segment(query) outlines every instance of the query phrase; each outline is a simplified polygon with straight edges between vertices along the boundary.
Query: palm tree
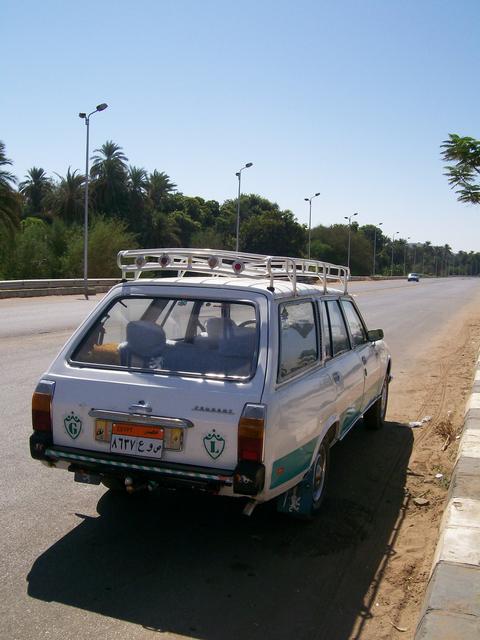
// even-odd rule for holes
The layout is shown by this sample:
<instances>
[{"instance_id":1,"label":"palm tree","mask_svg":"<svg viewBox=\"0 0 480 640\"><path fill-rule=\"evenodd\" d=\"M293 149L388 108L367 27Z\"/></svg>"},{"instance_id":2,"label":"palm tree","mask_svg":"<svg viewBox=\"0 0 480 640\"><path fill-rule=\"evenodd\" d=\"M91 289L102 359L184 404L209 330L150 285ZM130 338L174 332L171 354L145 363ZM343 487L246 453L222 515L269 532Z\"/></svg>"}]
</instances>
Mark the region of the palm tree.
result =
<instances>
[{"instance_id":1,"label":"palm tree","mask_svg":"<svg viewBox=\"0 0 480 640\"><path fill-rule=\"evenodd\" d=\"M15 232L19 227L19 222L21 207L21 197L13 187L16 182L15 176L10 172L2 168L13 164L11 160L6 157L5 152L5 144L0 140L0 225L8 237L12 238Z\"/></svg>"},{"instance_id":2,"label":"palm tree","mask_svg":"<svg viewBox=\"0 0 480 640\"><path fill-rule=\"evenodd\" d=\"M128 168L128 186L130 191L136 193L140 194L145 195L148 184L148 176L147 171L143 168L137 167L130 165Z\"/></svg>"},{"instance_id":3,"label":"palm tree","mask_svg":"<svg viewBox=\"0 0 480 640\"><path fill-rule=\"evenodd\" d=\"M5 152L5 144L0 140L0 187L7 187L11 188L15 185L17 181L15 176L11 173L1 168L1 167L13 164L11 160L6 157Z\"/></svg>"},{"instance_id":4,"label":"palm tree","mask_svg":"<svg viewBox=\"0 0 480 640\"><path fill-rule=\"evenodd\" d=\"M426 241L423 243L422 256L422 273L425 272L425 263L427 266L427 271L428 269L428 261L430 257L430 263L431 265L431 260L433 249L433 248L430 241Z\"/></svg>"},{"instance_id":5,"label":"palm tree","mask_svg":"<svg viewBox=\"0 0 480 640\"><path fill-rule=\"evenodd\" d=\"M93 162L90 174L93 180L92 185L92 198L97 211L111 215L123 214L126 206L127 182L127 158L124 154L121 147L116 144L112 141L107 141L98 149L93 152L99 154L92 157Z\"/></svg>"},{"instance_id":6,"label":"palm tree","mask_svg":"<svg viewBox=\"0 0 480 640\"><path fill-rule=\"evenodd\" d=\"M155 209L161 209L163 200L169 195L175 191L177 187L177 185L171 181L170 177L164 172L159 172L155 169L154 172L150 174L148 181L148 195Z\"/></svg>"},{"instance_id":7,"label":"palm tree","mask_svg":"<svg viewBox=\"0 0 480 640\"><path fill-rule=\"evenodd\" d=\"M72 173L69 166L65 177L58 175L60 181L52 190L47 199L47 203L51 206L53 213L68 223L77 222L81 223L84 209L84 187L85 177L81 174L77 174L77 169Z\"/></svg>"},{"instance_id":8,"label":"palm tree","mask_svg":"<svg viewBox=\"0 0 480 640\"><path fill-rule=\"evenodd\" d=\"M459 201L467 203L480 204L480 185L479 181L480 171L480 141L468 136L462 137L456 134L449 134L449 139L444 141L441 147L443 150L441 154L443 159L447 161L452 161L456 164L445 166L445 173L452 188L456 190Z\"/></svg>"},{"instance_id":9,"label":"palm tree","mask_svg":"<svg viewBox=\"0 0 480 640\"><path fill-rule=\"evenodd\" d=\"M26 179L19 184L19 190L26 200L28 215L40 216L45 210L45 200L52 189L52 182L43 168L32 167L27 173L25 177Z\"/></svg>"},{"instance_id":10,"label":"palm tree","mask_svg":"<svg viewBox=\"0 0 480 640\"><path fill-rule=\"evenodd\" d=\"M147 171L143 168L133 166L129 166L128 171L128 205L127 218L130 229L136 233L139 233L142 239L147 235L151 234L152 224L152 220L146 207L147 198L148 176Z\"/></svg>"}]
</instances>

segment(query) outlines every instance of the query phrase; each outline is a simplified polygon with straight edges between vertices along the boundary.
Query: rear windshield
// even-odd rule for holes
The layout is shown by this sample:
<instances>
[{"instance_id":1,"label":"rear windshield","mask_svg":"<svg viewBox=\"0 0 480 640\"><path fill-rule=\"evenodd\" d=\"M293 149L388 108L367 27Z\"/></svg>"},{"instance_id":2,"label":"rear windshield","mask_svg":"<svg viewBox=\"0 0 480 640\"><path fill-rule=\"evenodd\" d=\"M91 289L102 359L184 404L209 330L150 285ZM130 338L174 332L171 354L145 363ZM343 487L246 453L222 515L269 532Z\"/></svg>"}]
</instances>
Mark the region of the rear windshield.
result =
<instances>
[{"instance_id":1,"label":"rear windshield","mask_svg":"<svg viewBox=\"0 0 480 640\"><path fill-rule=\"evenodd\" d=\"M256 365L258 342L257 318L255 306L249 303L208 300L202 299L146 297L138 298L128 297L118 299L102 314L72 354L70 359L72 363L101 367L110 367L226 378L248 378L252 376Z\"/></svg>"}]
</instances>

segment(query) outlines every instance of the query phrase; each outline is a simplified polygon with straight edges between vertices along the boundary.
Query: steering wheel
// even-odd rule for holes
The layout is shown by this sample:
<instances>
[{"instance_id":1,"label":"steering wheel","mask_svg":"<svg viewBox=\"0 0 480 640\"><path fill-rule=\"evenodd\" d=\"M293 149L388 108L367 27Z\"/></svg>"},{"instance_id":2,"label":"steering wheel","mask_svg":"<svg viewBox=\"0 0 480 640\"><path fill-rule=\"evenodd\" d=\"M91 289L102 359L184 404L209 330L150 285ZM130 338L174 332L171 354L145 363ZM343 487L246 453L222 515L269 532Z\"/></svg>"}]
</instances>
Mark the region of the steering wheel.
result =
<instances>
[{"instance_id":1,"label":"steering wheel","mask_svg":"<svg viewBox=\"0 0 480 640\"><path fill-rule=\"evenodd\" d=\"M252 319L244 321L237 326L239 327L245 327L252 324L255 325L256 325L256 321L255 319Z\"/></svg>"}]
</instances>

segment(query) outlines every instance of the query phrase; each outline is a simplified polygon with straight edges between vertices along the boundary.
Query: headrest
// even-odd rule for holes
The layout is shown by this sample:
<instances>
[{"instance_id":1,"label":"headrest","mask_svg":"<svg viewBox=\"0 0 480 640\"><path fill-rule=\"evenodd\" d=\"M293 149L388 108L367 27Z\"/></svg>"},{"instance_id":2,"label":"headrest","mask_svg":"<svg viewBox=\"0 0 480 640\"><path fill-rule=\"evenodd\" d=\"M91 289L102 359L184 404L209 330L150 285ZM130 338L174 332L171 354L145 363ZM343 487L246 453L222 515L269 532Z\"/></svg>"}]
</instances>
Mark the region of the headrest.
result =
<instances>
[{"instance_id":1,"label":"headrest","mask_svg":"<svg viewBox=\"0 0 480 640\"><path fill-rule=\"evenodd\" d=\"M206 322L206 328L208 337L213 339L218 340L225 337L232 332L236 326L233 320L229 318L219 318L215 317L213 318L209 318Z\"/></svg>"},{"instance_id":2,"label":"headrest","mask_svg":"<svg viewBox=\"0 0 480 640\"><path fill-rule=\"evenodd\" d=\"M126 331L128 349L137 356L144 357L154 357L160 355L164 348L166 343L166 338L164 330L160 327L149 321L132 321L127 324Z\"/></svg>"}]
</instances>

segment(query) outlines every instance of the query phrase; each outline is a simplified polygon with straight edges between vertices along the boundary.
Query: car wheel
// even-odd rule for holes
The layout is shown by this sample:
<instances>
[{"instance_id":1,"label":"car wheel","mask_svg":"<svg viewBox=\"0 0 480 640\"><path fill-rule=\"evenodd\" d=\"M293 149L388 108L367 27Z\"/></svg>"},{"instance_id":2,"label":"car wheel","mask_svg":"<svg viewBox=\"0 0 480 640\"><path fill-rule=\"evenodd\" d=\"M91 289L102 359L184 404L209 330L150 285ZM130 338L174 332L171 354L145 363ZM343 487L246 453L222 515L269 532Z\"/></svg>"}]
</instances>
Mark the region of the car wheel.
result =
<instances>
[{"instance_id":1,"label":"car wheel","mask_svg":"<svg viewBox=\"0 0 480 640\"><path fill-rule=\"evenodd\" d=\"M329 467L329 449L328 445L325 441L322 442L308 477L311 485L311 516L315 515L320 509L326 494L327 482Z\"/></svg>"},{"instance_id":2,"label":"car wheel","mask_svg":"<svg viewBox=\"0 0 480 640\"><path fill-rule=\"evenodd\" d=\"M327 441L323 441L309 470L303 480L288 491L277 498L277 510L290 516L297 519L308 520L312 519L320 509L326 493L328 472L329 468L329 446Z\"/></svg>"},{"instance_id":3,"label":"car wheel","mask_svg":"<svg viewBox=\"0 0 480 640\"><path fill-rule=\"evenodd\" d=\"M388 400L389 377L388 373L384 380L382 388L381 395L377 400L365 413L363 417L364 423L368 429L376 430L380 429L384 426Z\"/></svg>"}]
</instances>

